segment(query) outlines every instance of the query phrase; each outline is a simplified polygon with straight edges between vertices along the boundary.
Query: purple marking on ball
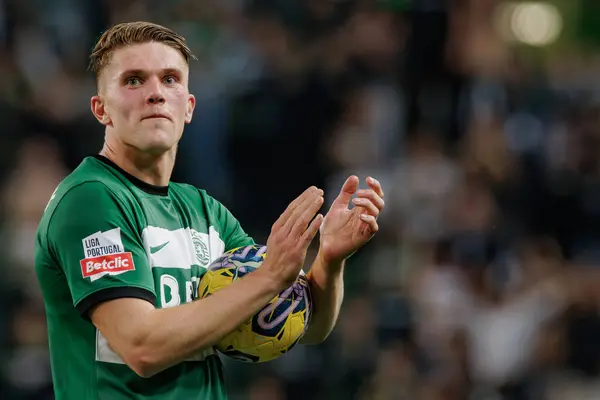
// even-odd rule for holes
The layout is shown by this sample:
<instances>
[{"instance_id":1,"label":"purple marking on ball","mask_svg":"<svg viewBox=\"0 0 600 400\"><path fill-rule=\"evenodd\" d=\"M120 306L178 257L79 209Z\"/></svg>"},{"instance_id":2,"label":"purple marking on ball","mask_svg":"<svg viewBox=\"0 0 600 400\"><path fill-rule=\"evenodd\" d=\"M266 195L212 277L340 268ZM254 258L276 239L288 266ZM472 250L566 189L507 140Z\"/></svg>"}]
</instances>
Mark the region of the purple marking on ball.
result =
<instances>
[{"instance_id":1,"label":"purple marking on ball","mask_svg":"<svg viewBox=\"0 0 600 400\"><path fill-rule=\"evenodd\" d=\"M293 290L294 294L297 299L302 299L306 297L307 297L306 289L303 285L296 283L293 284L291 288Z\"/></svg>"},{"instance_id":2,"label":"purple marking on ball","mask_svg":"<svg viewBox=\"0 0 600 400\"><path fill-rule=\"evenodd\" d=\"M308 294L307 290L309 290L305 288L304 290L306 298L306 306L305 321L305 331L308 329L311 315L311 306L308 302Z\"/></svg>"},{"instance_id":3,"label":"purple marking on ball","mask_svg":"<svg viewBox=\"0 0 600 400\"><path fill-rule=\"evenodd\" d=\"M247 257L250 251L253 247L254 246L248 246L244 248L244 249L240 255L241 258L244 259Z\"/></svg>"},{"instance_id":4,"label":"purple marking on ball","mask_svg":"<svg viewBox=\"0 0 600 400\"><path fill-rule=\"evenodd\" d=\"M267 305L259 314L257 320L259 326L264 329L270 330L282 322L292 313L293 313L303 298L307 298L306 287L297 283L295 283L280 294L276 302ZM267 322L266 319L272 312L276 308L282 303L288 299L292 293L294 294L293 299L289 307L271 322Z\"/></svg>"},{"instance_id":5,"label":"purple marking on ball","mask_svg":"<svg viewBox=\"0 0 600 400\"><path fill-rule=\"evenodd\" d=\"M259 257L261 256L266 252L267 248L266 246L261 246L259 250L256 252L256 256Z\"/></svg>"},{"instance_id":6,"label":"purple marking on ball","mask_svg":"<svg viewBox=\"0 0 600 400\"><path fill-rule=\"evenodd\" d=\"M212 269L218 270L227 268L229 267L231 263L230 262L229 257L223 257L214 262Z\"/></svg>"}]
</instances>

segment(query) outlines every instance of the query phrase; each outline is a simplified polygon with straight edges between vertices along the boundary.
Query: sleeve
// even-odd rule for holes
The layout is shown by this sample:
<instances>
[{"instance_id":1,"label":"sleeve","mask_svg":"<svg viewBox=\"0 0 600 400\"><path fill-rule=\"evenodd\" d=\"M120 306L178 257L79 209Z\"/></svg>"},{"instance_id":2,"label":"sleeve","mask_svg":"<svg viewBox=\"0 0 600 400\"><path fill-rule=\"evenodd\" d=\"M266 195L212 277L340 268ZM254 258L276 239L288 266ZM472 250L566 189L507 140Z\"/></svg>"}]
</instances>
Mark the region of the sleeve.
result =
<instances>
[{"instance_id":1,"label":"sleeve","mask_svg":"<svg viewBox=\"0 0 600 400\"><path fill-rule=\"evenodd\" d=\"M101 182L87 182L73 188L64 195L54 211L48 227L48 244L55 258L66 277L74 306L85 318L92 307L104 301L127 297L140 298L155 304L156 300L152 273L141 238L135 227L134 211L123 203Z\"/></svg>"},{"instance_id":2,"label":"sleeve","mask_svg":"<svg viewBox=\"0 0 600 400\"><path fill-rule=\"evenodd\" d=\"M221 203L212 197L205 194L206 198L209 203L209 207L215 216L217 223L219 227L219 231L225 244L225 251L237 248L255 244L254 240L244 231L239 222L227 208Z\"/></svg>"}]
</instances>

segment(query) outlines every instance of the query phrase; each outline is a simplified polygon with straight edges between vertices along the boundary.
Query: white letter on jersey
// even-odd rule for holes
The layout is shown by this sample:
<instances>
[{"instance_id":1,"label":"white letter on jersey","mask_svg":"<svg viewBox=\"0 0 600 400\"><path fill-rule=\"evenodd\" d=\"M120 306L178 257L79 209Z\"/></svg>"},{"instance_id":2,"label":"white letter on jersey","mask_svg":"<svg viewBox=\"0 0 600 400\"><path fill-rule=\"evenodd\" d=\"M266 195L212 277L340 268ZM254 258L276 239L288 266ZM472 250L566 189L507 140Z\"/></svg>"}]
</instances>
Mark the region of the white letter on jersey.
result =
<instances>
[{"instance_id":1,"label":"white letter on jersey","mask_svg":"<svg viewBox=\"0 0 600 400\"><path fill-rule=\"evenodd\" d=\"M177 280L171 275L166 274L161 276L160 281L160 286L161 300L162 308L168 308L178 306L181 302L179 291L179 285ZM166 290L169 290L170 300L167 301Z\"/></svg>"},{"instance_id":2,"label":"white letter on jersey","mask_svg":"<svg viewBox=\"0 0 600 400\"><path fill-rule=\"evenodd\" d=\"M187 281L186 284L186 302L191 302L193 299L194 286L192 282L191 281Z\"/></svg>"}]
</instances>

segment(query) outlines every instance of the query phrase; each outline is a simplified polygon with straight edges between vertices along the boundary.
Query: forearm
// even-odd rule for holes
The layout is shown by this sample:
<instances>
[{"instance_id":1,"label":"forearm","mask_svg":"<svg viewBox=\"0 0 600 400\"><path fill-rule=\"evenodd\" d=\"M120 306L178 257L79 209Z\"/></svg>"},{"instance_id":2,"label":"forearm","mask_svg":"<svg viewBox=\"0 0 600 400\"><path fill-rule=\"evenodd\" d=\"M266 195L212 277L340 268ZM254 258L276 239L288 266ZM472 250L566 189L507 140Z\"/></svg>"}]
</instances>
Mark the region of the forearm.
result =
<instances>
[{"instance_id":1,"label":"forearm","mask_svg":"<svg viewBox=\"0 0 600 400\"><path fill-rule=\"evenodd\" d=\"M324 341L329 335L335 326L339 313L343 299L344 293L343 276L344 262L337 263L329 265L318 255L307 276L311 291L313 306L313 312L310 325L308 330L300 342L306 344L318 344Z\"/></svg>"},{"instance_id":2,"label":"forearm","mask_svg":"<svg viewBox=\"0 0 600 400\"><path fill-rule=\"evenodd\" d=\"M212 347L223 337L233 331L240 325L249 319L282 290L267 277L257 271L204 299L172 308L152 310L144 325L145 329L139 335L131 357L136 369L140 375L149 376L188 359L204 349Z\"/></svg>"}]
</instances>

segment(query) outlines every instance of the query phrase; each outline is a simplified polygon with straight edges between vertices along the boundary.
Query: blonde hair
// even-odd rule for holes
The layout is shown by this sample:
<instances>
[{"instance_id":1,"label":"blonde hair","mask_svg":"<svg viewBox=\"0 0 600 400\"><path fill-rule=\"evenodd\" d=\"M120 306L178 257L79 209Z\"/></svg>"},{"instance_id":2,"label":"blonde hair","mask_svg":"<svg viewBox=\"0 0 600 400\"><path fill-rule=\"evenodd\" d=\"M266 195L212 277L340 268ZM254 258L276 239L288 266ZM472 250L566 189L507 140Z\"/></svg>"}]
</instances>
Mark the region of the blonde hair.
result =
<instances>
[{"instance_id":1,"label":"blonde hair","mask_svg":"<svg viewBox=\"0 0 600 400\"><path fill-rule=\"evenodd\" d=\"M158 42L169 46L179 51L189 65L190 59L196 59L189 47L187 46L185 38L170 29L160 25L148 22L139 21L133 22L121 23L113 26L103 33L101 37L99 38L90 55L90 63L89 67L98 79L102 71L110 62L112 54L115 50L127 46L152 42Z\"/></svg>"}]
</instances>

